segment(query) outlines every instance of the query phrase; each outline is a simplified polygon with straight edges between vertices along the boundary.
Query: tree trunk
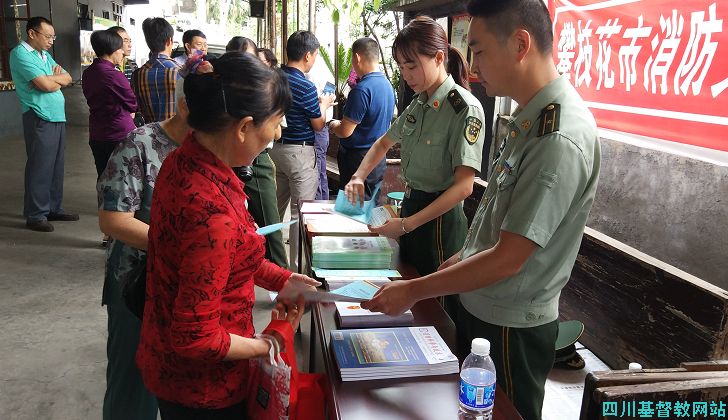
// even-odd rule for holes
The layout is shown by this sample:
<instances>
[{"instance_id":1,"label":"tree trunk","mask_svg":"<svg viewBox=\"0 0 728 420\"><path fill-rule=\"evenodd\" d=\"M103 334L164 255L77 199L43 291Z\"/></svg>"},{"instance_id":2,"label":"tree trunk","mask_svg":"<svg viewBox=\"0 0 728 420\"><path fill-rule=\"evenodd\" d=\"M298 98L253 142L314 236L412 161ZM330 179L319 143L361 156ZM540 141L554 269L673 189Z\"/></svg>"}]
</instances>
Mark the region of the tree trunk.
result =
<instances>
[{"instance_id":1,"label":"tree trunk","mask_svg":"<svg viewBox=\"0 0 728 420\"><path fill-rule=\"evenodd\" d=\"M315 33L315 27L316 5L316 1L314 0L310 0L308 1L309 7L308 26L308 30Z\"/></svg>"},{"instance_id":2,"label":"tree trunk","mask_svg":"<svg viewBox=\"0 0 728 420\"><path fill-rule=\"evenodd\" d=\"M337 93L336 91L337 98L341 96L341 92L339 90L339 67L340 67L338 51L339 39L338 34L339 24L334 22L334 57L333 55L334 61L334 76L335 80L334 83L336 87Z\"/></svg>"},{"instance_id":3,"label":"tree trunk","mask_svg":"<svg viewBox=\"0 0 728 420\"><path fill-rule=\"evenodd\" d=\"M286 49L287 45L288 33L288 0L282 0L281 28L281 42L282 58L287 56Z\"/></svg>"}]
</instances>

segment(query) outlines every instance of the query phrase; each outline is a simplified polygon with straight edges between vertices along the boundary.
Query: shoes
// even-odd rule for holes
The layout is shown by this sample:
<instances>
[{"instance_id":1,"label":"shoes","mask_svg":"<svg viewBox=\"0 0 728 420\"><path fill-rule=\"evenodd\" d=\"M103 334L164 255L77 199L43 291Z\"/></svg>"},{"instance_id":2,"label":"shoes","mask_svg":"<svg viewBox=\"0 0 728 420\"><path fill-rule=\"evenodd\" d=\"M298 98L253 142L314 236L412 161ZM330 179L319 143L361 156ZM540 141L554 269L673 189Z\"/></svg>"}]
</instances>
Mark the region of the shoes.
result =
<instances>
[{"instance_id":1,"label":"shoes","mask_svg":"<svg viewBox=\"0 0 728 420\"><path fill-rule=\"evenodd\" d=\"M68 213L49 213L47 216L47 220L50 221L77 221L79 220L79 216L78 214Z\"/></svg>"},{"instance_id":2,"label":"shoes","mask_svg":"<svg viewBox=\"0 0 728 420\"><path fill-rule=\"evenodd\" d=\"M40 232L54 232L54 226L45 219L40 220L26 220L26 227L32 230Z\"/></svg>"}]
</instances>

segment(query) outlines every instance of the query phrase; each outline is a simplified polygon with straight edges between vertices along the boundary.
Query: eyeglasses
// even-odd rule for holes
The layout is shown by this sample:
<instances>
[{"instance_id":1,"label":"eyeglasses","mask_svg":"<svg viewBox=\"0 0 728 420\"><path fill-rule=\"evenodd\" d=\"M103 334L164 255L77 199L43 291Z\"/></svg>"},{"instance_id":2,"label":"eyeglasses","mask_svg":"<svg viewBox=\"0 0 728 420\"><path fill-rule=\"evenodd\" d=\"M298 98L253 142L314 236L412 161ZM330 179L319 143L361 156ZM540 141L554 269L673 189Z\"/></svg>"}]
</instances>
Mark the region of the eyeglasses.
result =
<instances>
[{"instance_id":1,"label":"eyeglasses","mask_svg":"<svg viewBox=\"0 0 728 420\"><path fill-rule=\"evenodd\" d=\"M41 32L34 29L30 29L33 31L43 36L48 40L56 40L57 36L55 35L51 35L45 34Z\"/></svg>"}]
</instances>

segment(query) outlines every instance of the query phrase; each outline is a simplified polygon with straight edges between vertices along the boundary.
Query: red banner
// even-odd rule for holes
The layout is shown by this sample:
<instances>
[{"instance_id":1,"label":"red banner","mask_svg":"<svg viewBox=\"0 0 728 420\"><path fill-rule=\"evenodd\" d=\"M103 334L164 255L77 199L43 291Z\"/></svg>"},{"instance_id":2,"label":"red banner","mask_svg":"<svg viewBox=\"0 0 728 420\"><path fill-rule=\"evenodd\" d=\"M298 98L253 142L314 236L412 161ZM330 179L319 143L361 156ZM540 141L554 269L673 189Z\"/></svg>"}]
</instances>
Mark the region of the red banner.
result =
<instances>
[{"instance_id":1,"label":"red banner","mask_svg":"<svg viewBox=\"0 0 728 420\"><path fill-rule=\"evenodd\" d=\"M566 75L590 107L599 127L728 152L728 21L724 32L724 18L728 16L728 1L643 0L610 0L606 1L566 0L548 0L554 26L554 58L559 72Z\"/></svg>"}]
</instances>

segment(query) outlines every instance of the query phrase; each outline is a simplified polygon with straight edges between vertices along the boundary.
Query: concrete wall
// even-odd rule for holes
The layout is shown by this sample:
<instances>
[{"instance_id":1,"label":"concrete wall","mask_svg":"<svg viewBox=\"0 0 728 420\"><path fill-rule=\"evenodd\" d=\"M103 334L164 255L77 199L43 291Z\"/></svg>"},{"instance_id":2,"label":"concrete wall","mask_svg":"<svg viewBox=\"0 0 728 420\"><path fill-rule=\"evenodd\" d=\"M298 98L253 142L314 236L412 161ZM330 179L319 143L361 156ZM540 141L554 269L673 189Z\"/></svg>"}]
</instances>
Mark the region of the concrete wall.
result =
<instances>
[{"instance_id":1,"label":"concrete wall","mask_svg":"<svg viewBox=\"0 0 728 420\"><path fill-rule=\"evenodd\" d=\"M14 91L0 91L0 141L22 134L21 107L16 95Z\"/></svg>"},{"instance_id":2,"label":"concrete wall","mask_svg":"<svg viewBox=\"0 0 728 420\"><path fill-rule=\"evenodd\" d=\"M651 150L602 138L602 169L599 187L588 225L593 228L639 250L715 285L728 290L728 202L728 168L663 152Z\"/></svg>"}]
</instances>

